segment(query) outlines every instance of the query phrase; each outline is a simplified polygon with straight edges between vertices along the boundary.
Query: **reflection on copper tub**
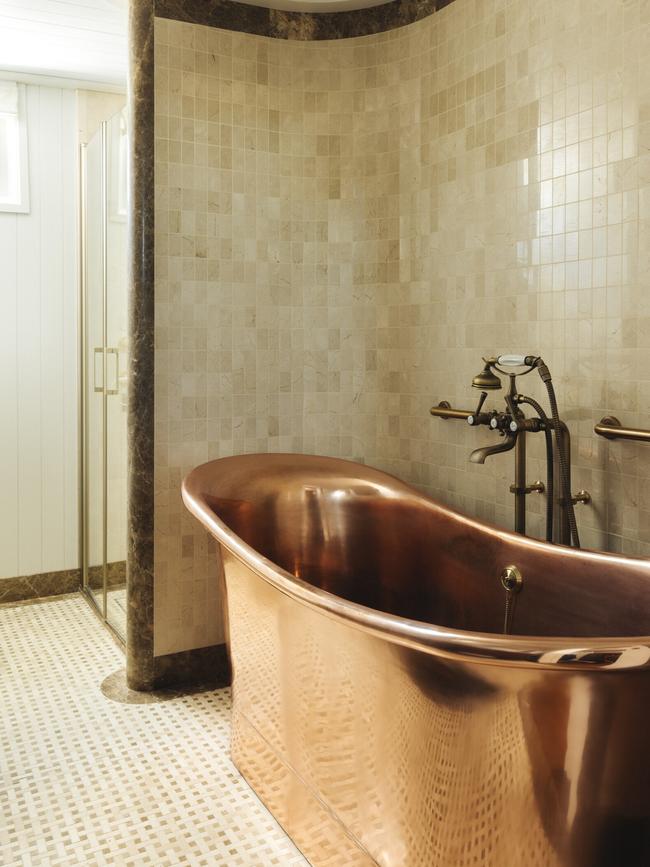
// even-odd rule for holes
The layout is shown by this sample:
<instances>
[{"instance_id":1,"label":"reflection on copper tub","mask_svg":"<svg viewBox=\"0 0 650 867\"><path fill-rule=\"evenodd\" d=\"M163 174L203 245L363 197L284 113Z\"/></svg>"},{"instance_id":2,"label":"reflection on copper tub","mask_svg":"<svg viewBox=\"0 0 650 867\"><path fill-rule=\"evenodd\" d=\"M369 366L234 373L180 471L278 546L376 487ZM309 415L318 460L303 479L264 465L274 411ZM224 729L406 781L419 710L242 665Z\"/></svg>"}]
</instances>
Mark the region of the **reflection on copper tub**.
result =
<instances>
[{"instance_id":1,"label":"reflection on copper tub","mask_svg":"<svg viewBox=\"0 0 650 867\"><path fill-rule=\"evenodd\" d=\"M314 866L378 865L396 867L648 867L650 859L650 562L555 546L503 532L442 507L387 474L344 460L298 455L248 455L216 460L195 469L184 481L184 503L218 540L226 593L233 678L233 758L239 769ZM500 578L505 566L516 566L524 582L510 615L511 634L503 635L506 592Z\"/></svg>"}]
</instances>

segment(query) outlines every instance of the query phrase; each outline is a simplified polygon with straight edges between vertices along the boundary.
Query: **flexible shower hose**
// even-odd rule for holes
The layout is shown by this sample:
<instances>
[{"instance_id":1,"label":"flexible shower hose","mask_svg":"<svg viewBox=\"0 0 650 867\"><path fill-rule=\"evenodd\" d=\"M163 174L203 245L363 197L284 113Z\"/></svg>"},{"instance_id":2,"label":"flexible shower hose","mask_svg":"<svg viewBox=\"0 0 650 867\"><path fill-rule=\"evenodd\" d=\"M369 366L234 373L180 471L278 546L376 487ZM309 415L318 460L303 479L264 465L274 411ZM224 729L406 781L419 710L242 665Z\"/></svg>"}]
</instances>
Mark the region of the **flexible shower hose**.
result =
<instances>
[{"instance_id":1,"label":"flexible shower hose","mask_svg":"<svg viewBox=\"0 0 650 867\"><path fill-rule=\"evenodd\" d=\"M560 467L560 473L563 491L562 496L566 504L569 527L574 547L579 548L580 543L568 475L568 458L564 450L564 444L562 440L557 402L550 372L548 368L541 358L538 358L535 364L547 390L553 424L555 431L556 441Z\"/></svg>"},{"instance_id":2,"label":"flexible shower hose","mask_svg":"<svg viewBox=\"0 0 650 867\"><path fill-rule=\"evenodd\" d=\"M553 440L548 417L541 405L534 399L524 395L517 395L517 404L527 404L532 407L545 424L544 430L546 449L547 478L546 485L547 500L546 507L546 541L553 542L554 485L553 460Z\"/></svg>"}]
</instances>

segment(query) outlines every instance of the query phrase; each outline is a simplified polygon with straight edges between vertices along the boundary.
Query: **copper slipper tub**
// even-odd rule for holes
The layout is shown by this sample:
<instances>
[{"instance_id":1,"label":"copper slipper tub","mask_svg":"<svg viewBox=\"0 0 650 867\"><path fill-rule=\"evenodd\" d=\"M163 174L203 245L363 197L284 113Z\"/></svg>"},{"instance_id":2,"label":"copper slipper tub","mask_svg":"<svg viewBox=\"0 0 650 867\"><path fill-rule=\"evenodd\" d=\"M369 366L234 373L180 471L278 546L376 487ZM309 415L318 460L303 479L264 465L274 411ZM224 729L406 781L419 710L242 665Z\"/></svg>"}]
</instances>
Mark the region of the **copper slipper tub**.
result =
<instances>
[{"instance_id":1,"label":"copper slipper tub","mask_svg":"<svg viewBox=\"0 0 650 867\"><path fill-rule=\"evenodd\" d=\"M318 867L649 867L650 859L650 562L552 546L496 529L442 507L391 476L349 461L302 455L249 455L215 460L190 472L183 485L184 502L218 542L227 606L233 678L232 755L238 768L312 864ZM498 577L505 566L516 565L524 577L509 635L502 635L506 594Z\"/></svg>"}]
</instances>

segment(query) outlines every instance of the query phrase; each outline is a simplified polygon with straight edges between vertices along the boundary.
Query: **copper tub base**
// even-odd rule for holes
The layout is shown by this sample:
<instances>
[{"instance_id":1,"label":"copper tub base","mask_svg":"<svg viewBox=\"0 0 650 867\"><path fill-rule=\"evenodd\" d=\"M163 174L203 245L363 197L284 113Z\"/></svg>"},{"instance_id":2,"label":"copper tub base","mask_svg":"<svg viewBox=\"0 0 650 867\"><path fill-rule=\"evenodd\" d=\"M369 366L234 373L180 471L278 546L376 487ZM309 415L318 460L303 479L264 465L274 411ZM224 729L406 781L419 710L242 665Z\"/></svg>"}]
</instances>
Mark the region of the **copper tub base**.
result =
<instances>
[{"instance_id":1,"label":"copper tub base","mask_svg":"<svg viewBox=\"0 0 650 867\"><path fill-rule=\"evenodd\" d=\"M255 455L221 459L199 467L184 480L184 502L217 539L233 669L233 761L314 867L646 867L650 862L650 562L552 546L495 529L438 505L390 476L351 462L301 455ZM517 565L525 583L515 606L511 635L502 635L505 594L498 577L507 565Z\"/></svg>"},{"instance_id":2,"label":"copper tub base","mask_svg":"<svg viewBox=\"0 0 650 867\"><path fill-rule=\"evenodd\" d=\"M308 787L294 770L286 765L242 714L234 712L232 718L231 754L234 764L263 803L309 861L319 867L372 867L377 864Z\"/></svg>"}]
</instances>

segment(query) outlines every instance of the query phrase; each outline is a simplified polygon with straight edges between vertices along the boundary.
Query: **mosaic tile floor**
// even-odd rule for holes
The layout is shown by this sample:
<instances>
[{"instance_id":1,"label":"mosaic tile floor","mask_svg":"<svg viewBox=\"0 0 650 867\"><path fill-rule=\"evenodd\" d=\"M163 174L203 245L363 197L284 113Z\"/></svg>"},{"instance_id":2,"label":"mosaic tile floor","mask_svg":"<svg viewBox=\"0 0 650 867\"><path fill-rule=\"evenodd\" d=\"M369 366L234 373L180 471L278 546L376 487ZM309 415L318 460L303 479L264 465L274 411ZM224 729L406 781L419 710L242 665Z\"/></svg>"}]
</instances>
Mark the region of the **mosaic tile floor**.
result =
<instances>
[{"instance_id":1,"label":"mosaic tile floor","mask_svg":"<svg viewBox=\"0 0 650 867\"><path fill-rule=\"evenodd\" d=\"M305 867L307 863L246 784L229 760L229 690L220 690L185 696L161 703L141 705L118 704L104 697L100 691L102 680L125 664L120 650L81 597L66 597L52 602L0 607L0 866L27 867L50 865L188 867Z\"/></svg>"}]
</instances>

